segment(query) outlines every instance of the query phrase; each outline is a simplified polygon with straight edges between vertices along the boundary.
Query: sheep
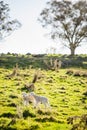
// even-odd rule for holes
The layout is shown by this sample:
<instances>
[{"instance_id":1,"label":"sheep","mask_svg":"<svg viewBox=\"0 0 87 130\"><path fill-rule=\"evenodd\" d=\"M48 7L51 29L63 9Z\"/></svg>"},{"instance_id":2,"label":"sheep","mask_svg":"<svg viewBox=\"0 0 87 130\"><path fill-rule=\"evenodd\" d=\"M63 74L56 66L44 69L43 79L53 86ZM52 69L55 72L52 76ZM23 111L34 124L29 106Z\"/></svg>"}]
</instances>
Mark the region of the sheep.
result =
<instances>
[{"instance_id":1,"label":"sheep","mask_svg":"<svg viewBox=\"0 0 87 130\"><path fill-rule=\"evenodd\" d=\"M35 103L36 102L34 97L33 96L26 93L27 92L22 92L23 99L24 101L24 105L29 105L29 102L33 103L34 105Z\"/></svg>"},{"instance_id":2,"label":"sheep","mask_svg":"<svg viewBox=\"0 0 87 130\"><path fill-rule=\"evenodd\" d=\"M35 109L38 105L39 104L41 104L39 103L44 104L45 108L49 106L50 107L49 101L48 100L45 96L41 96L37 95L33 92L32 93L31 91L30 96L33 96L35 100L34 105Z\"/></svg>"}]
</instances>

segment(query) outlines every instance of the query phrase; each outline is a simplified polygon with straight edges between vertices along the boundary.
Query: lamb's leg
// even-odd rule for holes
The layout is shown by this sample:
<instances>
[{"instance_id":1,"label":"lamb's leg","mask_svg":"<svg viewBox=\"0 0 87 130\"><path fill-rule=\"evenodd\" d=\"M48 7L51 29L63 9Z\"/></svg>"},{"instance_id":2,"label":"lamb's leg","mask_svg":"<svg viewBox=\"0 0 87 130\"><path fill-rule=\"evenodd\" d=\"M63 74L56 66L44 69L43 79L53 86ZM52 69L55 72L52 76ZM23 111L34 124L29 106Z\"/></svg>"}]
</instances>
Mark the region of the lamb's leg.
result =
<instances>
[{"instance_id":1,"label":"lamb's leg","mask_svg":"<svg viewBox=\"0 0 87 130\"><path fill-rule=\"evenodd\" d=\"M26 106L30 104L29 103L28 101L24 101L24 105Z\"/></svg>"},{"instance_id":2,"label":"lamb's leg","mask_svg":"<svg viewBox=\"0 0 87 130\"><path fill-rule=\"evenodd\" d=\"M34 100L33 103L34 108L37 108L38 102L37 104L36 100Z\"/></svg>"}]
</instances>

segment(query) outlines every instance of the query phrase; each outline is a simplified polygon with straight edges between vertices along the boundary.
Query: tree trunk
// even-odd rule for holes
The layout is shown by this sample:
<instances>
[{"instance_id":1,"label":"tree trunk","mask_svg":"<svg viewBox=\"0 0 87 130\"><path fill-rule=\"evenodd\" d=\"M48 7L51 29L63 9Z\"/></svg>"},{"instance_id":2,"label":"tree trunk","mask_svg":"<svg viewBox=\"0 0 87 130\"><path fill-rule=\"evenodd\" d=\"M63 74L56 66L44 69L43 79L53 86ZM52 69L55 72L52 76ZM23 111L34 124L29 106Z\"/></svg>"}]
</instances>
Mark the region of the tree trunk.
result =
<instances>
[{"instance_id":1,"label":"tree trunk","mask_svg":"<svg viewBox=\"0 0 87 130\"><path fill-rule=\"evenodd\" d=\"M71 49L71 55L74 56L75 54L75 49Z\"/></svg>"},{"instance_id":2,"label":"tree trunk","mask_svg":"<svg viewBox=\"0 0 87 130\"><path fill-rule=\"evenodd\" d=\"M71 54L73 57L75 54L75 50L76 48L74 44L71 44L70 48Z\"/></svg>"}]
</instances>

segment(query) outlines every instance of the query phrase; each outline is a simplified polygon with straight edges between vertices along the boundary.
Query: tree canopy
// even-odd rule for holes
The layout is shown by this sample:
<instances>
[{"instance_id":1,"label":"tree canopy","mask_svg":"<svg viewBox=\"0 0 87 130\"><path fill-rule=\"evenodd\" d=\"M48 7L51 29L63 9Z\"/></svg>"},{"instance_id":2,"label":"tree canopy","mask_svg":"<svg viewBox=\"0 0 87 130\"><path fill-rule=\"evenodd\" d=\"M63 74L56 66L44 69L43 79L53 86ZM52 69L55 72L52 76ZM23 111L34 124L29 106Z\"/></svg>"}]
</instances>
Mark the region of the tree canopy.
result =
<instances>
[{"instance_id":1,"label":"tree canopy","mask_svg":"<svg viewBox=\"0 0 87 130\"><path fill-rule=\"evenodd\" d=\"M6 4L2 1L0 1L0 40L1 40L11 34L12 32L20 27L21 27L21 23L16 19L12 20L11 19L9 15L9 10L10 12L9 6L10 5Z\"/></svg>"},{"instance_id":2,"label":"tree canopy","mask_svg":"<svg viewBox=\"0 0 87 130\"><path fill-rule=\"evenodd\" d=\"M63 42L63 45L69 48L71 52L71 55L74 55L75 53L75 49L81 45L87 37L87 4L86 0L80 0L76 1L68 0L50 0L47 4L46 8L44 8L40 14L39 20L41 23L43 27L49 27L50 33L49 33L52 39L56 39L61 38Z\"/></svg>"}]
</instances>

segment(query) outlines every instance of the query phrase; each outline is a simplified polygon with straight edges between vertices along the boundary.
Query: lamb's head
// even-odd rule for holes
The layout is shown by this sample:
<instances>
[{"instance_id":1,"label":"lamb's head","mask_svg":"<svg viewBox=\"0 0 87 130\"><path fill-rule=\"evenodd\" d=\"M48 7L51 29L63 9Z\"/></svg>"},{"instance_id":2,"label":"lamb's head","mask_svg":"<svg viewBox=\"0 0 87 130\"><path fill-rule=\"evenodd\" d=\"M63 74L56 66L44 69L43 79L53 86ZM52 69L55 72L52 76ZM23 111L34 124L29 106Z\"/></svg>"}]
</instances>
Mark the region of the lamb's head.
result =
<instances>
[{"instance_id":1,"label":"lamb's head","mask_svg":"<svg viewBox=\"0 0 87 130\"><path fill-rule=\"evenodd\" d=\"M26 92L22 92L22 96L25 97L27 96L27 93Z\"/></svg>"},{"instance_id":2,"label":"lamb's head","mask_svg":"<svg viewBox=\"0 0 87 130\"><path fill-rule=\"evenodd\" d=\"M35 95L35 93L34 92L30 92L30 95Z\"/></svg>"}]
</instances>

